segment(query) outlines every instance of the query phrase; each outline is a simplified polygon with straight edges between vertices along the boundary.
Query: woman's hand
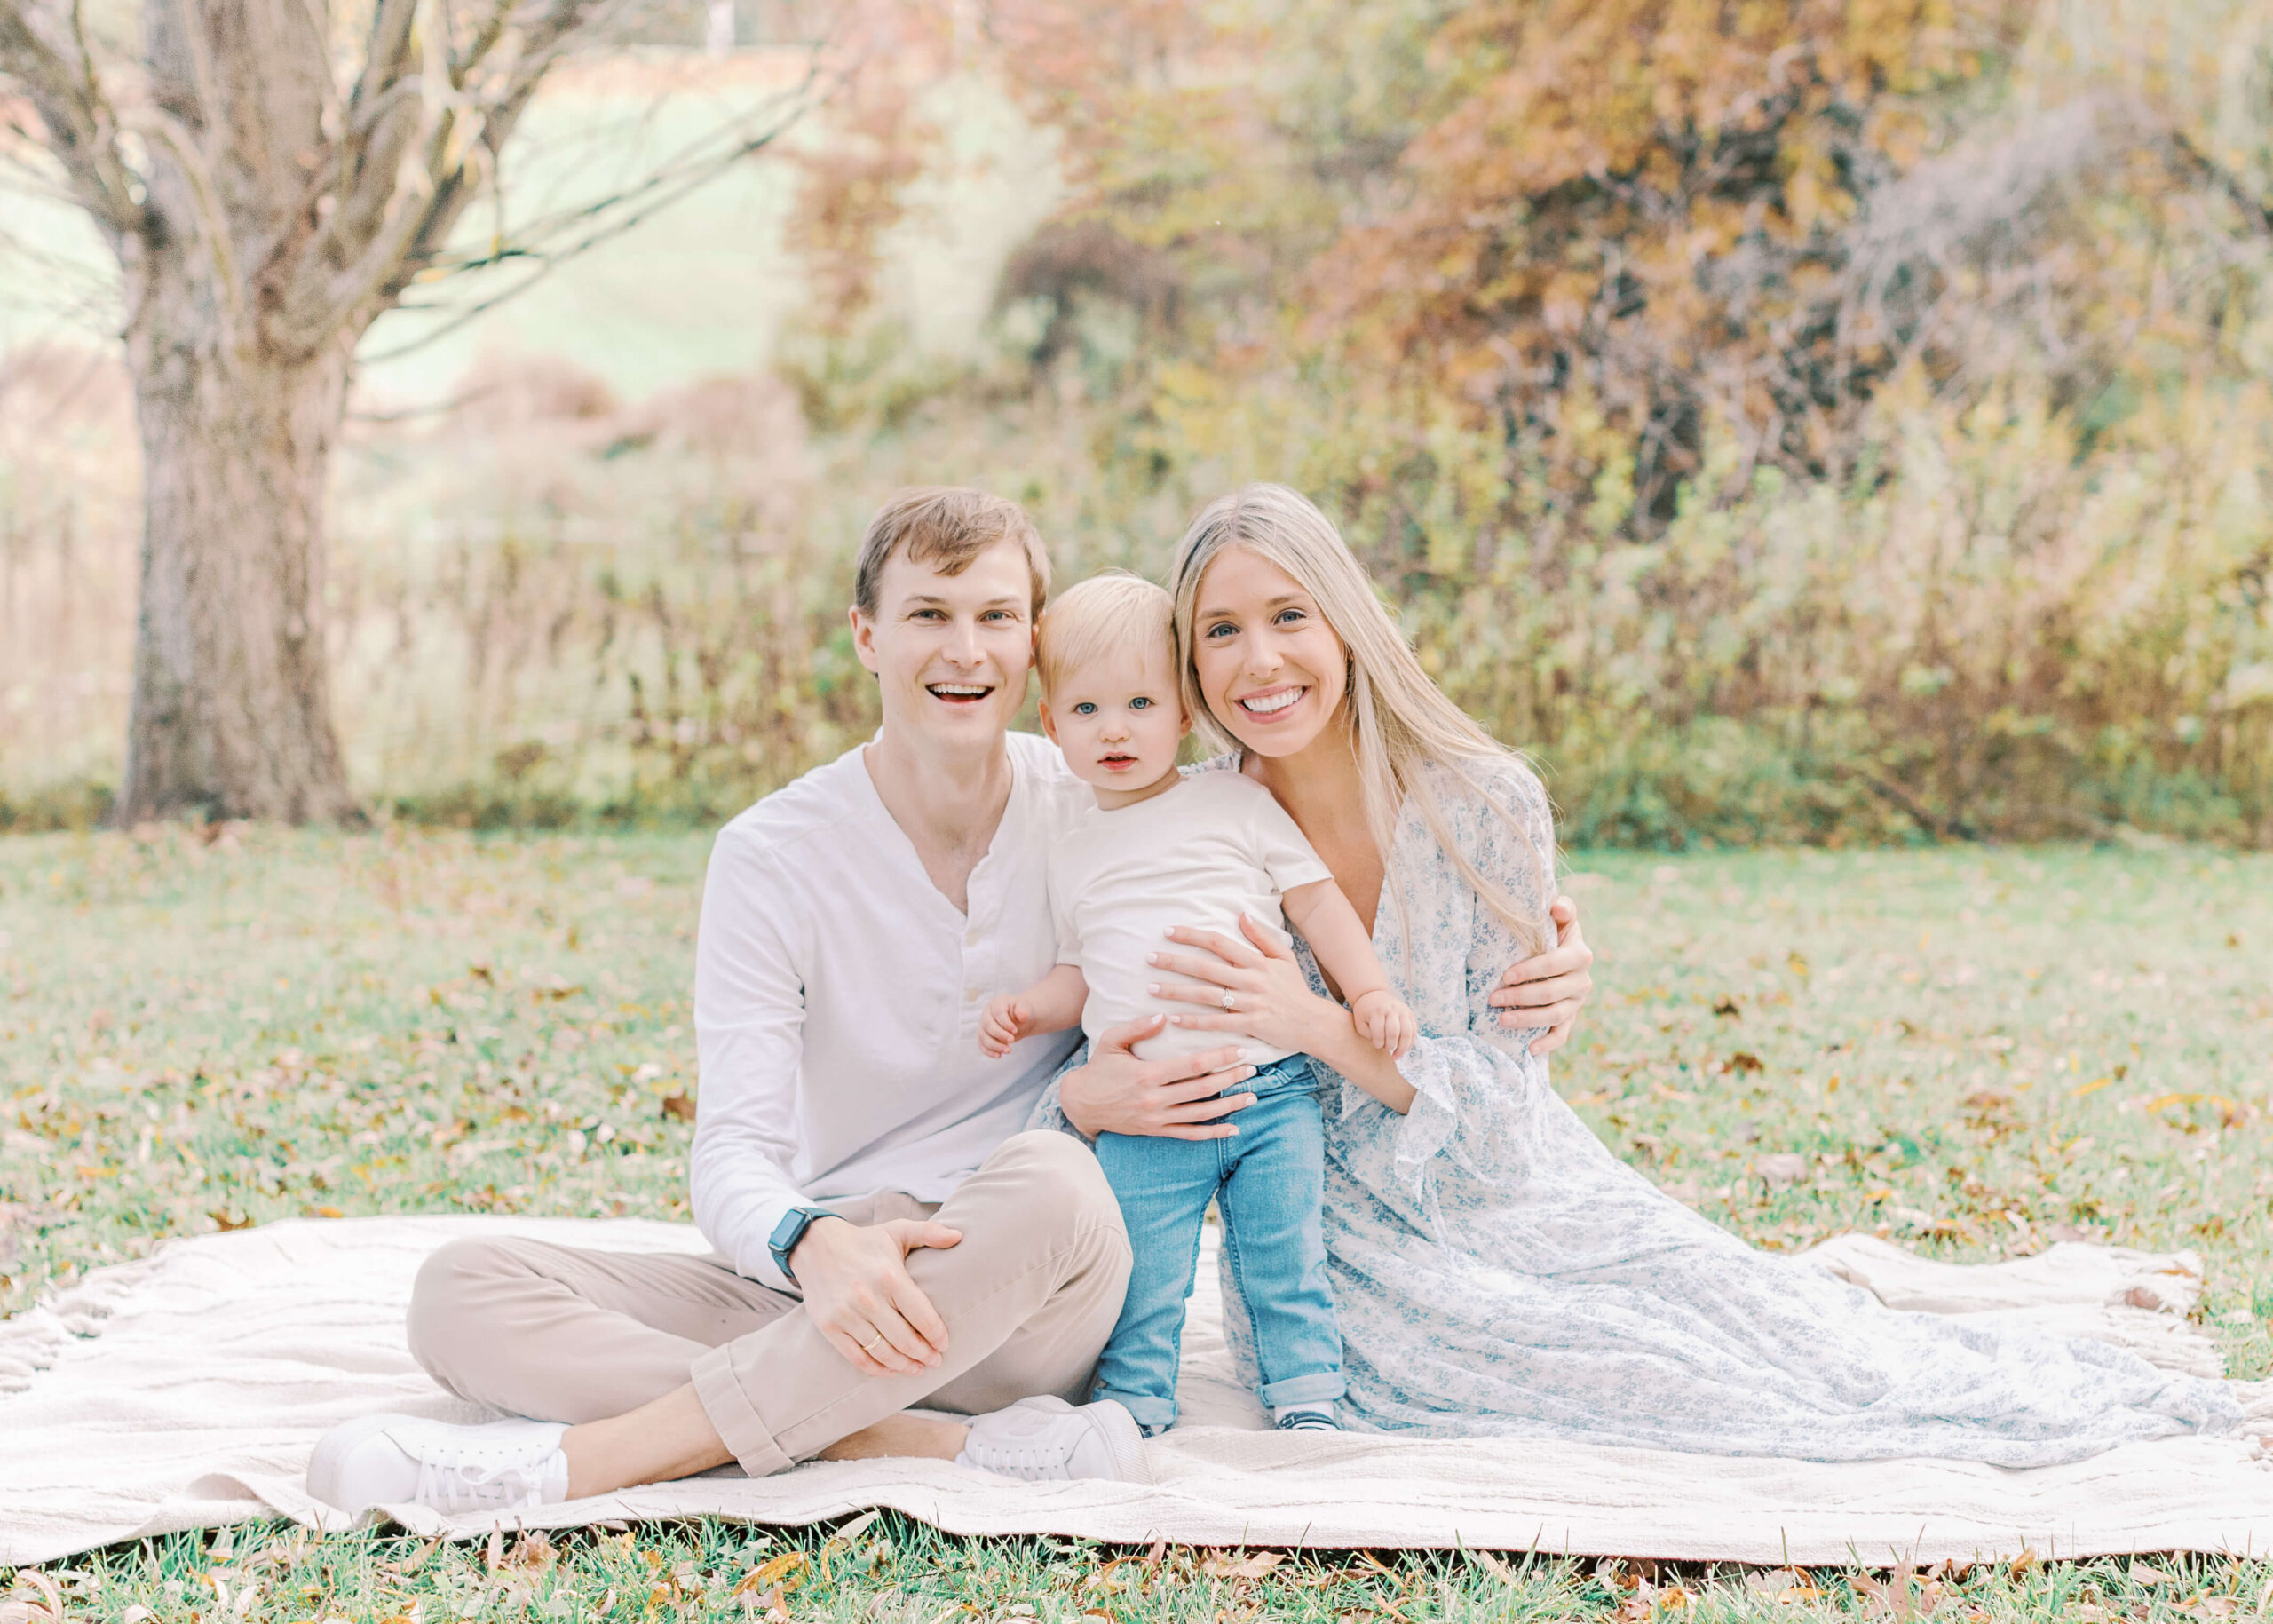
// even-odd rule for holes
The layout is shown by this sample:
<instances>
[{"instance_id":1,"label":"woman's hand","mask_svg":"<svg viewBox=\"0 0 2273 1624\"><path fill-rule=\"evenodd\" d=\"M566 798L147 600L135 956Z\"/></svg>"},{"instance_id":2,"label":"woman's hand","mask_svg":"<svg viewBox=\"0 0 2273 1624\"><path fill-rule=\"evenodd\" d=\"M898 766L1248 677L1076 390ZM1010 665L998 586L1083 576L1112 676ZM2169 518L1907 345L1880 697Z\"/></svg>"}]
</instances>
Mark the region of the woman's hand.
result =
<instances>
[{"instance_id":1,"label":"woman's hand","mask_svg":"<svg viewBox=\"0 0 2273 1624\"><path fill-rule=\"evenodd\" d=\"M1549 910L1557 931L1556 947L1509 966L1489 998L1490 1005L1501 1010L1499 1022L1506 1029L1546 1028L1530 1045L1531 1053L1544 1056L1563 1045L1572 1034L1584 1002L1591 994L1593 951L1586 945L1579 924L1577 904L1569 897L1557 897Z\"/></svg>"},{"instance_id":2,"label":"woman's hand","mask_svg":"<svg viewBox=\"0 0 2273 1624\"><path fill-rule=\"evenodd\" d=\"M1242 940L1209 931L1178 926L1166 932L1171 940L1202 951L1185 955L1164 949L1147 957L1164 979L1148 987L1153 996L1208 1008L1206 1012L1176 1013L1169 1018L1173 1025L1191 1029L1242 1034L1274 1049L1322 1055L1340 1050L1355 1029L1349 1010L1312 991L1292 950L1251 917L1241 914Z\"/></svg>"},{"instance_id":3,"label":"woman's hand","mask_svg":"<svg viewBox=\"0 0 2273 1624\"><path fill-rule=\"evenodd\" d=\"M1191 981L1157 983L1150 989L1159 997L1212 1007L1207 1013L1179 1014L1171 1018L1179 1026L1240 1033L1273 1048L1303 1053L1318 1058L1400 1114L1408 1110L1415 1092L1398 1070L1396 1057L1375 1048L1359 1031L1350 1010L1312 991L1293 953L1255 920L1241 915L1242 941L1216 932L1181 927L1168 931L1169 938L1205 952L1183 955L1166 951L1150 956L1153 965L1169 974L1191 977Z\"/></svg>"},{"instance_id":4,"label":"woman's hand","mask_svg":"<svg viewBox=\"0 0 2273 1624\"><path fill-rule=\"evenodd\" d=\"M1239 1129L1224 1118L1255 1103L1256 1096L1226 1092L1254 1075L1255 1068L1242 1062L1236 1045L1163 1061L1145 1061L1133 1055L1131 1045L1162 1030L1166 1018L1152 1016L1102 1032L1085 1065L1064 1074L1058 1081L1060 1107L1072 1125L1092 1139L1103 1132L1197 1140L1233 1137Z\"/></svg>"}]
</instances>

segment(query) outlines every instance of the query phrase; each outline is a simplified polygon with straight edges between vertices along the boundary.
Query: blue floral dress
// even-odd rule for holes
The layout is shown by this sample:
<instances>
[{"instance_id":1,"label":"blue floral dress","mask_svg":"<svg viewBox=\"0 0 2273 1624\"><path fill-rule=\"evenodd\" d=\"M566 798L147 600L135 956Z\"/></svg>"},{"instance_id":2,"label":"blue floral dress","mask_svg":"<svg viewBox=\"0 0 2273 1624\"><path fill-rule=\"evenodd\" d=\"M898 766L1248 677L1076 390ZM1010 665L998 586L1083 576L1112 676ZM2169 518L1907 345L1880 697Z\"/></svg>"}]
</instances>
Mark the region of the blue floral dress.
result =
<instances>
[{"instance_id":1,"label":"blue floral dress","mask_svg":"<svg viewBox=\"0 0 2273 1624\"><path fill-rule=\"evenodd\" d=\"M1417 1097L1402 1116L1327 1069L1325 1236L1345 1348L1344 1424L1367 1430L1566 1439L1608 1445L1829 1461L1928 1455L2024 1468L2079 1460L2127 1441L2237 1430L2244 1412L2224 1384L2169 1374L2112 1346L2007 1326L1892 1310L1807 1260L1760 1252L1667 1196L1614 1156L1549 1087L1547 1061L1497 1024L1487 994L1523 950L1410 809L1398 828L1373 939L1377 956L1419 1019L1422 1035L1399 1066ZM1456 845L1473 867L1540 917L1549 899L1552 826L1544 790L1512 759L1482 786L1515 824L1447 772L1440 780ZM1236 1290L1224 1290L1227 1329L1245 1381L1255 1374ZM1036 1121L1065 1128L1053 1083Z\"/></svg>"}]
</instances>

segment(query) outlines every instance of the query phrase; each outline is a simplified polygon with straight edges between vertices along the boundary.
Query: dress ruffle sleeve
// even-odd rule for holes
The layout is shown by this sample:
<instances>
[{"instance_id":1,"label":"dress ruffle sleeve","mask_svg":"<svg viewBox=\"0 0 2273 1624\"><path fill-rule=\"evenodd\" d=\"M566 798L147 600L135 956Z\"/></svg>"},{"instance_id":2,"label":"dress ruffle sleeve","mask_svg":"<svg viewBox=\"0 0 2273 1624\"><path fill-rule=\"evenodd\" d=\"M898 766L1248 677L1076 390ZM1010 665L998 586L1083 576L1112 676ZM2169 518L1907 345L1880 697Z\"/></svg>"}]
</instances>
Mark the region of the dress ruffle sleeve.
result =
<instances>
[{"instance_id":1,"label":"dress ruffle sleeve","mask_svg":"<svg viewBox=\"0 0 2273 1624\"><path fill-rule=\"evenodd\" d=\"M1458 861L1440 846L1409 804L1398 831L1374 938L1384 970L1419 1018L1421 1033L1398 1069L1417 1093L1401 1117L1343 1079L1332 1138L1344 1168L1434 1238L1445 1238L1437 1182L1446 1157L1457 1161L1463 1175L1495 1185L1519 1186L1540 1142L1526 1126L1553 1104L1546 1060L1527 1051L1535 1032L1503 1030L1488 999L1507 967L1533 951L1479 896ZM1544 921L1552 895L1553 828L1545 793L1530 770L1511 760L1478 765L1469 779L1441 768L1430 769L1459 858L1522 915Z\"/></svg>"}]
</instances>

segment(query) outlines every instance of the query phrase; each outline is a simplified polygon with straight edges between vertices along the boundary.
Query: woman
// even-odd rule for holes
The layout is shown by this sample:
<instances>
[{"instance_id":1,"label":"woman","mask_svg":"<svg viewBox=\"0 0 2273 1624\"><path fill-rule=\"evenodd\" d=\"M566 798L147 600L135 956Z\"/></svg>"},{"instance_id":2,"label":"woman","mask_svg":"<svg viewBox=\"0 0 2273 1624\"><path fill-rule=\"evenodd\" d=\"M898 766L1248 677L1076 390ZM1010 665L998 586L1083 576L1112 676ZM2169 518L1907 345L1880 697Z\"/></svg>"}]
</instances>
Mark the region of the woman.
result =
<instances>
[{"instance_id":1,"label":"woman","mask_svg":"<svg viewBox=\"0 0 2273 1624\"><path fill-rule=\"evenodd\" d=\"M1201 769L1246 772L1279 798L1372 927L1377 955L1422 1020L1423 1037L1400 1063L1366 1045L1307 958L1253 940L1177 932L1188 952L1163 955L1161 995L1192 1010L1169 1018L1191 1027L1236 1031L1323 1059L1345 1079L1328 1098L1325 1232L1345 1343L1346 1423L1372 1430L1564 1438L1604 1444L1825 1460L1928 1455L2025 1467L2076 1460L2132 1439L2235 1430L2243 1413L2224 1384L2172 1375L2107 1345L1893 1311L1808 1263L1758 1252L1665 1195L1613 1157L1548 1087L1546 1062L1488 1004L1499 969L1547 939L1554 835L1545 795L1532 772L1459 711L1428 679L1329 520L1293 490L1251 486L1207 508L1182 542L1172 577L1190 712L1230 753ZM1111 1054L1063 1075L1062 1116L1082 1133L1153 1131L1150 1103ZM1232 1337L1252 1381L1251 1359L1234 1318Z\"/></svg>"}]
</instances>

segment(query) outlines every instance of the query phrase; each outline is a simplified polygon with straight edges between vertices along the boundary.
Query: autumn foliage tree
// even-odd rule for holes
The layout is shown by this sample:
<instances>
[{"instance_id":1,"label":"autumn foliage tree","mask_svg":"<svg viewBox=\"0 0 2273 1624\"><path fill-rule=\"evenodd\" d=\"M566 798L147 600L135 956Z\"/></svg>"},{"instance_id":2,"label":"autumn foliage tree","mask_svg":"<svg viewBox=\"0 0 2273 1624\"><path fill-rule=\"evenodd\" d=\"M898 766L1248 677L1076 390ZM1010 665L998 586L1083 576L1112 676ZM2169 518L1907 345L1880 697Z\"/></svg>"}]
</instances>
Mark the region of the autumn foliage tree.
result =
<instances>
[{"instance_id":1,"label":"autumn foliage tree","mask_svg":"<svg viewBox=\"0 0 2273 1624\"><path fill-rule=\"evenodd\" d=\"M2273 838L2261 672L2273 542L2219 493L2266 451L2251 440L2273 190L2263 40L2243 0L2046 7L2008 0L1489 0L1459 8L1395 0L1325 7L1293 0L998 0L985 10L993 73L1059 137L1073 194L1050 237L1086 271L1049 302L1116 298L1153 328L1101 456L1295 479L1336 507L1446 683L1513 739L1659 783L1714 750L1699 729L1727 722L1792 785L1783 832L1873 826L2059 834L2106 828L2112 780L2193 772L2258 808L2241 823ZM1612 815L1609 836L1645 839L1695 810ZM2238 407L2214 447L2196 440L2224 399ZM1163 260L1179 267L1177 297L1158 297ZM2105 498L2142 492L2126 519Z\"/></svg>"}]
</instances>

